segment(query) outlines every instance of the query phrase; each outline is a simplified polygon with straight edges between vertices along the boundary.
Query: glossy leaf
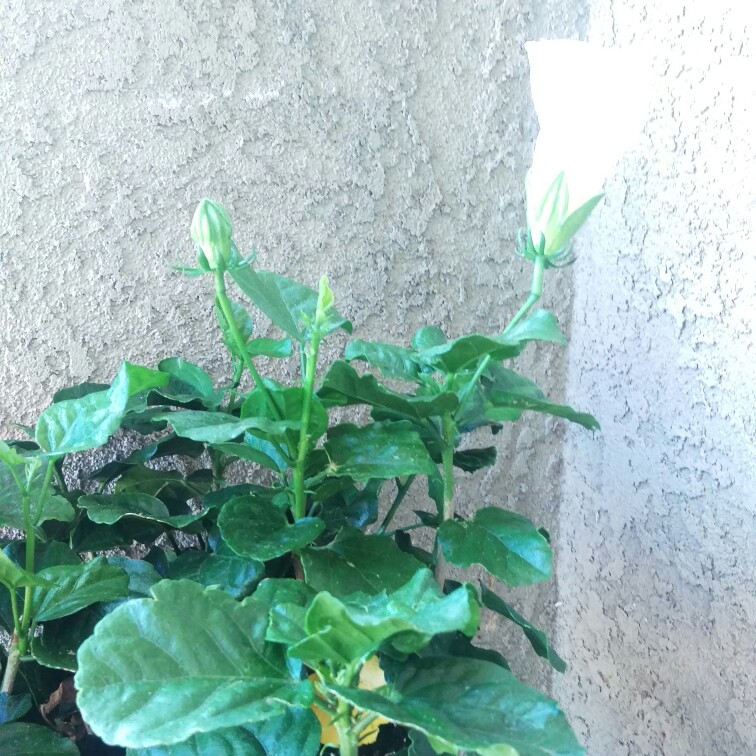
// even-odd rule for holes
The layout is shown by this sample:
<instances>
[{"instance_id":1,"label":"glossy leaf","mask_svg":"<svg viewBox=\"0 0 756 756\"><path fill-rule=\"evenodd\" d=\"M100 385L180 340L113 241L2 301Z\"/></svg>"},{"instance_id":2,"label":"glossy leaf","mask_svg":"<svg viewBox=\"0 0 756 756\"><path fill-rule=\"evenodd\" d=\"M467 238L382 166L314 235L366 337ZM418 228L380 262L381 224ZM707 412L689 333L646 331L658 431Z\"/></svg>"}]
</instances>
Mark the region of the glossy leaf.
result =
<instances>
[{"instance_id":1,"label":"glossy leaf","mask_svg":"<svg viewBox=\"0 0 756 756\"><path fill-rule=\"evenodd\" d=\"M481 585L481 599L485 607L512 621L521 628L537 655L547 660L552 667L561 673L567 669L565 663L551 645L545 633L534 626L495 593Z\"/></svg>"},{"instance_id":2,"label":"glossy leaf","mask_svg":"<svg viewBox=\"0 0 756 756\"><path fill-rule=\"evenodd\" d=\"M159 390L160 395L172 400L185 403L197 399L207 406L216 406L222 398L222 392L215 392L211 376L198 366L180 358L169 358L161 361L158 365L159 371L169 374L169 382Z\"/></svg>"},{"instance_id":3,"label":"glossy leaf","mask_svg":"<svg viewBox=\"0 0 756 756\"><path fill-rule=\"evenodd\" d=\"M488 336L477 334L469 334L439 345L422 350L415 355L415 359L422 365L426 365L447 374L454 374L466 368L475 367L483 357L490 356L492 360L497 361L517 356L521 350L520 342L511 340L508 336Z\"/></svg>"},{"instance_id":4,"label":"glossy leaf","mask_svg":"<svg viewBox=\"0 0 756 756\"><path fill-rule=\"evenodd\" d=\"M480 469L494 465L496 461L497 452L495 447L484 447L486 448L459 450L454 452L453 459L454 466L466 472L475 472Z\"/></svg>"},{"instance_id":5,"label":"glossy leaf","mask_svg":"<svg viewBox=\"0 0 756 756\"><path fill-rule=\"evenodd\" d=\"M293 348L291 338L275 339L264 337L260 337L250 340L247 344L247 351L252 356L262 356L272 358L289 358L293 353Z\"/></svg>"},{"instance_id":6,"label":"glossy leaf","mask_svg":"<svg viewBox=\"0 0 756 756\"><path fill-rule=\"evenodd\" d=\"M416 331L412 338L411 343L413 349L419 351L439 346L446 343L447 339L443 331L439 328L435 326L425 326Z\"/></svg>"},{"instance_id":7,"label":"glossy leaf","mask_svg":"<svg viewBox=\"0 0 756 756\"><path fill-rule=\"evenodd\" d=\"M241 461L250 462L254 463L262 467L276 471L280 470L287 465L277 454L277 460L252 445L246 443L224 442L226 443L210 444L211 447L230 457L233 457ZM247 434L247 437L253 438Z\"/></svg>"},{"instance_id":8,"label":"glossy leaf","mask_svg":"<svg viewBox=\"0 0 756 756\"><path fill-rule=\"evenodd\" d=\"M532 410L564 418L591 430L599 429L599 423L592 415L576 411L569 406L552 403L534 383L500 365L491 365L487 372L487 379L484 385L484 392L490 407L485 413L492 420L508 420L507 413L514 409L518 411ZM497 410L504 410L504 415L497 414Z\"/></svg>"},{"instance_id":9,"label":"glossy leaf","mask_svg":"<svg viewBox=\"0 0 756 756\"><path fill-rule=\"evenodd\" d=\"M478 628L480 610L474 588L465 585L445 596L438 587L430 571L421 568L408 583L396 591L375 596L357 595L341 600L326 592L319 593L309 605L304 616L304 638L289 648L288 654L315 668L329 662L346 666L372 655L387 643L403 654L419 651L436 635L460 631L469 636L474 635Z\"/></svg>"},{"instance_id":10,"label":"glossy leaf","mask_svg":"<svg viewBox=\"0 0 756 756\"><path fill-rule=\"evenodd\" d=\"M264 564L257 560L233 556L196 551L189 551L182 554L170 564L169 575L171 579L190 579L206 587L218 586L237 600L249 596L265 574Z\"/></svg>"},{"instance_id":11,"label":"glossy leaf","mask_svg":"<svg viewBox=\"0 0 756 756\"><path fill-rule=\"evenodd\" d=\"M265 561L298 549L311 543L325 529L325 524L317 518L311 517L302 518L293 523L289 522L284 511L268 500L251 496L242 496L229 501L223 506L218 519L218 526L226 543L239 555Z\"/></svg>"},{"instance_id":12,"label":"glossy leaf","mask_svg":"<svg viewBox=\"0 0 756 756\"><path fill-rule=\"evenodd\" d=\"M95 603L120 598L128 593L129 578L122 568L108 564L103 557L97 557L91 561L80 565L63 565L47 568L39 572L39 577L52 584L49 588L35 587L32 596L33 616L38 623L67 616Z\"/></svg>"},{"instance_id":13,"label":"glossy leaf","mask_svg":"<svg viewBox=\"0 0 756 756\"><path fill-rule=\"evenodd\" d=\"M381 409L416 420L442 415L455 410L458 405L458 398L451 392L433 396L416 396L401 394L384 386L371 374L360 375L346 362L338 361L333 363L323 380L318 395L327 406L342 406L362 404Z\"/></svg>"},{"instance_id":14,"label":"glossy leaf","mask_svg":"<svg viewBox=\"0 0 756 756\"><path fill-rule=\"evenodd\" d=\"M305 394L304 388L299 387L283 388L275 387L268 389L268 395L276 407L277 417L272 417L267 398L260 389L255 389L249 393L241 408L241 418L254 417L268 417L274 420L290 421L297 429L301 424ZM310 418L308 426L308 433L313 443L324 434L328 426L328 413L316 395L311 401ZM298 442L298 430L293 441Z\"/></svg>"},{"instance_id":15,"label":"glossy leaf","mask_svg":"<svg viewBox=\"0 0 756 756\"><path fill-rule=\"evenodd\" d=\"M198 513L171 516L167 506L158 498L142 493L117 493L105 495L86 495L79 498L78 505L86 510L88 518L94 523L108 525L112 525L125 518L142 520L162 524L175 529L181 529L199 520L206 514L204 510Z\"/></svg>"},{"instance_id":16,"label":"glossy leaf","mask_svg":"<svg viewBox=\"0 0 756 756\"><path fill-rule=\"evenodd\" d=\"M262 417L249 417L241 419L234 416L218 412L208 412L188 410L171 412L159 415L156 419L168 421L177 435L197 441L214 444L232 441L247 431L253 430L276 436L288 430L296 429L300 426L300 421L275 421Z\"/></svg>"},{"instance_id":17,"label":"glossy leaf","mask_svg":"<svg viewBox=\"0 0 756 756\"><path fill-rule=\"evenodd\" d=\"M32 639L31 646L31 654L38 663L49 668L75 672L78 667L76 655L78 649L85 640L91 636L97 623L102 619L106 612L100 606L91 606L59 620L48 621L43 624L41 632L36 634Z\"/></svg>"},{"instance_id":18,"label":"glossy leaf","mask_svg":"<svg viewBox=\"0 0 756 756\"><path fill-rule=\"evenodd\" d=\"M330 461L328 475L335 477L345 476L358 481L374 478L391 478L419 474L433 475L437 469L420 438L414 430L411 423L403 421L394 423L374 423L363 427L347 424L331 428L323 447Z\"/></svg>"},{"instance_id":19,"label":"glossy leaf","mask_svg":"<svg viewBox=\"0 0 756 756\"><path fill-rule=\"evenodd\" d=\"M70 503L62 497L55 494L52 488L48 488L43 502L40 502L46 465L44 464L36 470L28 483L30 510L33 525L38 526L47 521L52 520L67 522L73 520L75 513ZM0 463L0 525L21 530L25 529L22 495L16 484L10 468L5 464ZM26 474L22 465L16 465L14 472L25 483Z\"/></svg>"},{"instance_id":20,"label":"glossy leaf","mask_svg":"<svg viewBox=\"0 0 756 756\"><path fill-rule=\"evenodd\" d=\"M530 584L548 579L552 571L552 555L548 542L531 521L519 514L492 507L477 510L472 520L448 520L442 523L438 531L438 539L445 557L452 564L462 567L480 564L492 575L514 586Z\"/></svg>"},{"instance_id":21,"label":"glossy leaf","mask_svg":"<svg viewBox=\"0 0 756 756\"><path fill-rule=\"evenodd\" d=\"M49 586L49 582L39 575L33 574L20 567L7 556L4 551L0 551L0 583L10 589L15 589L28 586L36 586L38 587Z\"/></svg>"},{"instance_id":22,"label":"glossy leaf","mask_svg":"<svg viewBox=\"0 0 756 756\"><path fill-rule=\"evenodd\" d=\"M420 371L418 364L413 360L411 351L406 348L378 342L367 342L360 339L355 339L348 344L343 355L347 361L359 360L365 362L375 368L385 377L410 381L417 381Z\"/></svg>"},{"instance_id":23,"label":"glossy leaf","mask_svg":"<svg viewBox=\"0 0 756 756\"><path fill-rule=\"evenodd\" d=\"M320 742L320 725L311 710L290 708L279 715L263 721L240 727L222 729L195 735L187 741L170 746L156 746L151 748L127 749L127 756L305 756L318 753Z\"/></svg>"},{"instance_id":24,"label":"glossy leaf","mask_svg":"<svg viewBox=\"0 0 756 756\"><path fill-rule=\"evenodd\" d=\"M375 522L378 515L379 495L385 481L381 479L369 479L362 488L350 482L322 500L317 515L325 524L328 530L336 531L345 525L356 528L363 528ZM344 478L338 481L343 482Z\"/></svg>"},{"instance_id":25,"label":"glossy leaf","mask_svg":"<svg viewBox=\"0 0 756 756\"><path fill-rule=\"evenodd\" d=\"M401 551L389 536L367 535L356 529L344 528L328 546L319 548L311 547L303 549L300 555L307 583L316 591L327 591L338 598L357 592L375 594L385 591L394 591L406 584L423 565L413 557Z\"/></svg>"},{"instance_id":26,"label":"glossy leaf","mask_svg":"<svg viewBox=\"0 0 756 756\"><path fill-rule=\"evenodd\" d=\"M75 680L81 713L93 731L106 741L134 748L179 743L196 734L263 720L283 713L284 705L309 706L312 700L311 684L290 671L281 646L264 641L270 607L252 596L239 603L218 589L204 589L193 581L163 581L152 588L155 599L138 599L123 604L99 623L93 636L79 650L79 668Z\"/></svg>"},{"instance_id":27,"label":"glossy leaf","mask_svg":"<svg viewBox=\"0 0 756 756\"><path fill-rule=\"evenodd\" d=\"M556 317L551 313L543 309L539 309L526 317L505 333L508 340L520 342L539 341L556 343L562 346L567 346L567 339L559 327Z\"/></svg>"},{"instance_id":28,"label":"glossy leaf","mask_svg":"<svg viewBox=\"0 0 756 756\"><path fill-rule=\"evenodd\" d=\"M79 756L79 749L73 741L61 736L48 727L39 725L19 722L12 722L0 726L0 753L10 756Z\"/></svg>"},{"instance_id":29,"label":"glossy leaf","mask_svg":"<svg viewBox=\"0 0 756 756\"><path fill-rule=\"evenodd\" d=\"M335 693L360 709L377 713L392 721L417 729L445 744L449 751L466 750L499 756L506 754L526 756L580 756L584 754L557 703L523 684L509 672L496 664L476 659L455 659L447 657L430 657L406 662L393 684L390 696L377 692L339 686L327 686Z\"/></svg>"},{"instance_id":30,"label":"glossy leaf","mask_svg":"<svg viewBox=\"0 0 756 756\"><path fill-rule=\"evenodd\" d=\"M298 341L303 342L307 340L307 324L315 322L318 295L315 291L292 280L269 271L255 270L248 266L229 271L232 277L240 288L273 323L290 336ZM323 329L325 333L341 328L351 333L351 324L333 308L330 307Z\"/></svg>"},{"instance_id":31,"label":"glossy leaf","mask_svg":"<svg viewBox=\"0 0 756 756\"><path fill-rule=\"evenodd\" d=\"M35 428L35 439L41 449L55 456L91 449L103 445L119 427L131 396L165 385L168 381L168 374L124 362L108 390L88 394L78 399L69 399L53 404L40 415Z\"/></svg>"},{"instance_id":32,"label":"glossy leaf","mask_svg":"<svg viewBox=\"0 0 756 756\"><path fill-rule=\"evenodd\" d=\"M254 328L252 319L245 308L239 302L228 299L234 322L242 339L246 344L253 332ZM215 311L221 333L222 341L231 354L241 360L242 357L235 339L216 297L215 306Z\"/></svg>"}]
</instances>

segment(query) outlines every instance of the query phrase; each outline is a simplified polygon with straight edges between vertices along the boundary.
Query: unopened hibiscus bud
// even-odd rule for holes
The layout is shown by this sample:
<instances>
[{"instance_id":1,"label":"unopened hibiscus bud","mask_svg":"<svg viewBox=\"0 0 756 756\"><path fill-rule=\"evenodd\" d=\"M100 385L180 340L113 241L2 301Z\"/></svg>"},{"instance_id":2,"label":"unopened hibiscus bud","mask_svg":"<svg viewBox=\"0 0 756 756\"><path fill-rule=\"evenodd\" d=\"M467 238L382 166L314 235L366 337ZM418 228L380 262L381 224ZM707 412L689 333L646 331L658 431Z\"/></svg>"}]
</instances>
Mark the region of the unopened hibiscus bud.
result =
<instances>
[{"instance_id":1,"label":"unopened hibiscus bud","mask_svg":"<svg viewBox=\"0 0 756 756\"><path fill-rule=\"evenodd\" d=\"M211 268L225 267L231 258L232 240L232 225L228 214L220 204L208 199L202 199L194 214L191 226L191 237L201 250Z\"/></svg>"}]
</instances>

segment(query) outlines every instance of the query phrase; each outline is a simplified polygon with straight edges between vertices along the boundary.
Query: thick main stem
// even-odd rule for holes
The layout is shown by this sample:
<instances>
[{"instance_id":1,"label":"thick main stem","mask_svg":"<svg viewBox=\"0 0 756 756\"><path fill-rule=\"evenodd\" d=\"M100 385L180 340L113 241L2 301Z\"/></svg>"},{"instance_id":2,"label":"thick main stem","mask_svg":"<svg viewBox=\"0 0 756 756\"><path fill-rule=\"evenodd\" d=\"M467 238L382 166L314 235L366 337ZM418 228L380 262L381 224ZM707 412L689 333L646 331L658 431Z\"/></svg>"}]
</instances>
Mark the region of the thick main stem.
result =
<instances>
[{"instance_id":1,"label":"thick main stem","mask_svg":"<svg viewBox=\"0 0 756 756\"><path fill-rule=\"evenodd\" d=\"M18 635L14 632L12 637L7 659L6 667L4 673L0 693L10 695L12 694L19 665L21 655L19 651L18 640Z\"/></svg>"},{"instance_id":2,"label":"thick main stem","mask_svg":"<svg viewBox=\"0 0 756 756\"><path fill-rule=\"evenodd\" d=\"M295 491L294 516L297 521L306 515L306 493L304 484L306 459L309 442L309 425L312 408L312 402L319 345L320 340L317 335L313 335L310 344L305 365L303 405L296 463L293 472L293 478Z\"/></svg>"},{"instance_id":3,"label":"thick main stem","mask_svg":"<svg viewBox=\"0 0 756 756\"><path fill-rule=\"evenodd\" d=\"M456 428L452 415L448 413L442 418L442 433L444 445L442 451L443 502L442 515L442 521L453 520L455 512L455 486L453 462ZM434 574L438 582L442 587L448 575L448 566L441 550L439 548L434 570Z\"/></svg>"}]
</instances>

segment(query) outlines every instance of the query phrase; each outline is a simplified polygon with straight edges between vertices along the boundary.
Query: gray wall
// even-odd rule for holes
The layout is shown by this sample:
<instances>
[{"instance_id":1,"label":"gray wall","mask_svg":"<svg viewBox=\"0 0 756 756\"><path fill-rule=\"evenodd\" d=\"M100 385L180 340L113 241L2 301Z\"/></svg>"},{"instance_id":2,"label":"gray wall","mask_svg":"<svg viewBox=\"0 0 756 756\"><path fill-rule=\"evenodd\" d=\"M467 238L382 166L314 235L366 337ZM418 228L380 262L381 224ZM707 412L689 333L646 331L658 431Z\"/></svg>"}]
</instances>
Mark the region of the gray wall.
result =
<instances>
[{"instance_id":1,"label":"gray wall","mask_svg":"<svg viewBox=\"0 0 756 756\"><path fill-rule=\"evenodd\" d=\"M748 2L593 0L589 36L605 43L638 44L652 53L656 75L651 118L637 150L624 162L623 177L609 182L607 199L581 243L581 257L576 264L567 393L573 403L593 409L603 425L595 439L568 429L560 517L558 646L566 650L572 669L554 687L594 754L745 756L756 752L756 587L755 528L756 474L756 335L756 239L754 235L756 135L756 32Z\"/></svg>"},{"instance_id":2,"label":"gray wall","mask_svg":"<svg viewBox=\"0 0 756 756\"><path fill-rule=\"evenodd\" d=\"M511 255L535 127L527 86L526 39L585 35L605 41L645 41L657 57L658 89L652 122L580 246L578 266L548 278L545 302L573 334L567 364L556 349L531 350L518 365L554 395L596 413L605 430L593 436L535 416L498 440L502 462L488 476L466 482L463 509L498 503L525 511L550 528L557 544L558 580L536 591L509 595L523 613L554 629L571 669L555 683L557 693L592 754L752 753L753 619L753 381L753 338L754 272L746 157L755 154L743 110L756 100L730 61L750 39L725 2L713 20L705 2L592 1L590 29L583 4L560 1L244 2L19 0L2 5L0 24L0 423L32 422L57 387L83 380L109 380L122 357L148 364L172 353L194 360L221 378L226 369L214 329L208 282L179 278L165 263L193 258L187 230L196 199L210 195L230 207L242 250L257 245L261 265L314 282L327 271L340 304L366 339L387 333L400 341L421 324L437 323L452 333L495 329L507 320L528 284L529 269ZM549 682L542 663L515 652L515 671L543 685ZM486 617L485 632L493 643L520 648L520 637Z\"/></svg>"}]
</instances>

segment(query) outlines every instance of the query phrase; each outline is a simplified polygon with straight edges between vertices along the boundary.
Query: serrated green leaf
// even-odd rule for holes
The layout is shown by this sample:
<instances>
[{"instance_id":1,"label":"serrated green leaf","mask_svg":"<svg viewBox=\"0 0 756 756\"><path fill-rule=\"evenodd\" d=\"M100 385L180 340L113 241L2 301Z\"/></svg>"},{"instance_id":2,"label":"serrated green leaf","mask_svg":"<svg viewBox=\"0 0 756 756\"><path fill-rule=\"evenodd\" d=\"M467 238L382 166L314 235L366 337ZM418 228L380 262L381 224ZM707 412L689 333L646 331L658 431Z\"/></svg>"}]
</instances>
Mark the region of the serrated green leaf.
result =
<instances>
[{"instance_id":1,"label":"serrated green leaf","mask_svg":"<svg viewBox=\"0 0 756 756\"><path fill-rule=\"evenodd\" d=\"M375 368L386 377L409 381L417 381L420 371L418 364L413 360L411 351L406 348L378 342L367 342L360 339L355 339L348 344L343 355L347 361L357 360L365 362Z\"/></svg>"},{"instance_id":2,"label":"serrated green leaf","mask_svg":"<svg viewBox=\"0 0 756 756\"><path fill-rule=\"evenodd\" d=\"M79 668L75 680L81 712L90 727L107 742L134 748L180 743L195 734L262 720L282 713L286 705L308 707L312 701L312 685L289 670L282 647L264 641L270 606L252 596L239 603L218 589L204 589L194 581L163 581L152 588L154 599L136 599L121 606L99 622L94 634L79 649Z\"/></svg>"},{"instance_id":3,"label":"serrated green leaf","mask_svg":"<svg viewBox=\"0 0 756 756\"><path fill-rule=\"evenodd\" d=\"M165 385L168 381L168 374L124 362L119 370L109 390L87 394L81 398L64 400L53 404L40 415L35 428L35 439L41 449L55 456L91 449L103 445L119 427L131 396Z\"/></svg>"},{"instance_id":4,"label":"serrated green leaf","mask_svg":"<svg viewBox=\"0 0 756 756\"><path fill-rule=\"evenodd\" d=\"M552 554L548 542L532 522L520 514L497 508L490 507L477 510L472 520L448 520L442 523L438 530L438 540L446 559L452 564L463 567L480 564L492 575L514 586L530 584L548 579L552 573Z\"/></svg>"},{"instance_id":5,"label":"serrated green leaf","mask_svg":"<svg viewBox=\"0 0 756 756\"><path fill-rule=\"evenodd\" d=\"M367 535L356 529L344 528L328 546L320 548L310 547L303 549L300 555L307 583L316 591L327 591L337 597L344 597L357 592L371 594L397 590L409 581L417 571L423 567L422 563L399 549L389 536Z\"/></svg>"},{"instance_id":6,"label":"serrated green leaf","mask_svg":"<svg viewBox=\"0 0 756 756\"><path fill-rule=\"evenodd\" d=\"M467 750L498 756L509 752L504 747L521 756L580 756L584 754L558 705L540 693L522 684L509 672L496 664L476 659L454 659L447 657L432 657L416 660L408 660L394 682L390 694L332 685L327 686L332 692L360 709L377 713L392 721L414 728L446 744L450 751Z\"/></svg>"},{"instance_id":7,"label":"serrated green leaf","mask_svg":"<svg viewBox=\"0 0 756 756\"><path fill-rule=\"evenodd\" d=\"M249 417L242 419L224 413L188 410L184 411L176 411L158 415L155 419L168 421L177 435L197 441L214 444L232 441L247 431L256 431L274 436L278 436L288 430L297 429L300 425L300 421L274 421L264 417Z\"/></svg>"},{"instance_id":8,"label":"serrated green leaf","mask_svg":"<svg viewBox=\"0 0 756 756\"><path fill-rule=\"evenodd\" d=\"M307 324L315 323L318 295L315 291L292 280L269 271L255 270L247 266L229 271L232 277L240 288L273 323L290 336L300 342L304 342L308 339ZM331 307L322 326L322 335L337 329L342 328L351 334L351 323Z\"/></svg>"},{"instance_id":9,"label":"serrated green leaf","mask_svg":"<svg viewBox=\"0 0 756 756\"><path fill-rule=\"evenodd\" d=\"M331 428L323 447L330 461L328 474L333 477L347 477L359 481L374 478L391 478L419 474L433 475L437 470L422 441L410 422L403 421L392 423L374 423L363 427L347 424Z\"/></svg>"},{"instance_id":10,"label":"serrated green leaf","mask_svg":"<svg viewBox=\"0 0 756 756\"><path fill-rule=\"evenodd\" d=\"M12 722L0 726L0 753L10 756L79 756L79 749L73 741L59 735L50 728L33 724L18 722Z\"/></svg>"},{"instance_id":11,"label":"serrated green leaf","mask_svg":"<svg viewBox=\"0 0 756 756\"><path fill-rule=\"evenodd\" d=\"M448 392L433 396L415 396L398 393L380 384L374 376L369 374L360 375L346 362L336 361L330 367L318 392L320 399L328 406L344 406L362 404L381 409L416 420L442 415L448 412L452 412L457 408L459 401L455 394Z\"/></svg>"},{"instance_id":12,"label":"serrated green leaf","mask_svg":"<svg viewBox=\"0 0 756 756\"><path fill-rule=\"evenodd\" d=\"M107 564L103 557L97 557L91 561L80 565L62 565L46 568L39 573L39 577L51 584L48 588L36 587L32 594L32 615L38 623L60 618L74 613L94 603L120 598L128 593L129 576L119 567Z\"/></svg>"},{"instance_id":13,"label":"serrated green leaf","mask_svg":"<svg viewBox=\"0 0 756 756\"><path fill-rule=\"evenodd\" d=\"M137 519L162 524L174 529L184 528L198 521L206 514L205 510L198 513L177 515L172 516L166 505L158 498L142 493L116 493L104 495L86 495L79 498L78 506L86 510L87 516L91 521L98 524L111 525L124 519Z\"/></svg>"},{"instance_id":14,"label":"serrated green leaf","mask_svg":"<svg viewBox=\"0 0 756 756\"><path fill-rule=\"evenodd\" d=\"M311 517L302 518L293 523L289 522L284 512L269 500L252 496L241 496L228 501L223 507L218 518L218 526L225 541L238 555L265 561L298 549L311 543L325 529L325 524L317 518Z\"/></svg>"},{"instance_id":15,"label":"serrated green leaf","mask_svg":"<svg viewBox=\"0 0 756 756\"><path fill-rule=\"evenodd\" d=\"M304 616L304 638L289 648L288 654L316 668L328 662L346 666L372 656L385 644L389 644L401 654L419 652L435 635L460 631L469 636L474 635L478 628L480 609L473 586L463 586L446 596L442 594L429 570L420 569L408 583L396 591L375 596L357 595L341 600L326 592L319 593L310 603Z\"/></svg>"},{"instance_id":16,"label":"serrated green leaf","mask_svg":"<svg viewBox=\"0 0 756 756\"><path fill-rule=\"evenodd\" d=\"M520 627L537 655L547 660L552 667L561 673L566 670L566 665L551 645L545 633L534 626L523 617L512 607L495 593L484 586L481 586L481 599L485 607L512 621Z\"/></svg>"}]
</instances>

